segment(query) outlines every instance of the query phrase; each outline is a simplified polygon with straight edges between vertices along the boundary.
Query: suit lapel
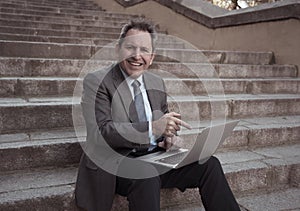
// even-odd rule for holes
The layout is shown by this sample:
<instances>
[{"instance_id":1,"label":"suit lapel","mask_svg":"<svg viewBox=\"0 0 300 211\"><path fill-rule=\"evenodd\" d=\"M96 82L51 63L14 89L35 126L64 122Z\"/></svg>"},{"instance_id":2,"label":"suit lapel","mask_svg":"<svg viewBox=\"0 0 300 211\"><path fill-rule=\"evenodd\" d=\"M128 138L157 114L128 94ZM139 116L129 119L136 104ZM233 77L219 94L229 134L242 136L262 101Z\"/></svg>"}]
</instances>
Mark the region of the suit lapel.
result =
<instances>
[{"instance_id":1,"label":"suit lapel","mask_svg":"<svg viewBox=\"0 0 300 211\"><path fill-rule=\"evenodd\" d=\"M128 117L131 122L136 122L138 121L138 117L132 98L129 88L121 71L119 67L119 65L115 65L115 66L113 69L113 82L116 89L119 94L120 97L123 105Z\"/></svg>"}]
</instances>

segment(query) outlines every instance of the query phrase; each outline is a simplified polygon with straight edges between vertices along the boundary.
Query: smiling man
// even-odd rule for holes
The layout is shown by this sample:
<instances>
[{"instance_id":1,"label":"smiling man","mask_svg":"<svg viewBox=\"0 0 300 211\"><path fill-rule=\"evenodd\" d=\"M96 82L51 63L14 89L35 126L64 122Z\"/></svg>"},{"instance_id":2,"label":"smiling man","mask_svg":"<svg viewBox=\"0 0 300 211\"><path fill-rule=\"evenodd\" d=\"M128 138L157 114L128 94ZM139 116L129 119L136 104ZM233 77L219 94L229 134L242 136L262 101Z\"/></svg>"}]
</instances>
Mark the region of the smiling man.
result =
<instances>
[{"instance_id":1,"label":"smiling man","mask_svg":"<svg viewBox=\"0 0 300 211\"><path fill-rule=\"evenodd\" d=\"M180 114L173 112L168 113L167 96L163 80L159 77L147 72L154 59L156 33L153 25L144 20L135 20L124 26L121 32L120 37L115 49L117 54L118 62L104 69L88 74L83 81L82 109L86 124L87 136L87 146L80 162L75 193L77 206L89 211L109 211L112 206L114 195L119 194L128 198L130 211L160 211L160 188L177 188L182 191L188 188L199 188L203 204L207 210L239 210L238 205L229 187L218 159L212 156L204 165L196 162L178 169L173 169L154 176L150 171L137 163L133 162L139 156L162 150L167 150L175 143L177 138L176 133L182 126L191 129L190 125L180 119ZM138 178L133 173L143 173L143 177ZM113 168L118 170L111 172Z\"/></svg>"}]
</instances>

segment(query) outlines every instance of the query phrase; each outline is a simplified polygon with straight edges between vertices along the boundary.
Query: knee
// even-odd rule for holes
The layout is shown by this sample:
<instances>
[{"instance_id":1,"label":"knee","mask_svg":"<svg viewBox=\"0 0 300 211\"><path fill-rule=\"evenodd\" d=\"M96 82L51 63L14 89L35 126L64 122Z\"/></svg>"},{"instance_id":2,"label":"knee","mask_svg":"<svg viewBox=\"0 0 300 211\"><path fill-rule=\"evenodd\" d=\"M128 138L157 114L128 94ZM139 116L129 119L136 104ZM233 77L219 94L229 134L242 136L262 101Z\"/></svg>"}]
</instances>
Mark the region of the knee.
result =
<instances>
[{"instance_id":1,"label":"knee","mask_svg":"<svg viewBox=\"0 0 300 211\"><path fill-rule=\"evenodd\" d=\"M221 171L223 172L221 164L218 158L217 158L213 156L211 156L209 160L206 162L207 168L213 171Z\"/></svg>"},{"instance_id":2,"label":"knee","mask_svg":"<svg viewBox=\"0 0 300 211\"><path fill-rule=\"evenodd\" d=\"M217 166L221 166L221 164L218 158L213 156L212 155L208 161L206 161L210 164L209 165Z\"/></svg>"}]
</instances>

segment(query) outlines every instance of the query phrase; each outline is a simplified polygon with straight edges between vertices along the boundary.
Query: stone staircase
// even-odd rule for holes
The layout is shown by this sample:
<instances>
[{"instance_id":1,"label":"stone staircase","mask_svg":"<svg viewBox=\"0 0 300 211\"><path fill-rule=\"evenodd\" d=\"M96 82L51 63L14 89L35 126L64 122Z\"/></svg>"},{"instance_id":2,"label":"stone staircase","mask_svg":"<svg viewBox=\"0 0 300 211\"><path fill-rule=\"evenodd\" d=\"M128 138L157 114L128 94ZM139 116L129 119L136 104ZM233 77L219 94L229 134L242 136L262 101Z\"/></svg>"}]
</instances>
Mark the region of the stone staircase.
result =
<instances>
[{"instance_id":1,"label":"stone staircase","mask_svg":"<svg viewBox=\"0 0 300 211\"><path fill-rule=\"evenodd\" d=\"M73 193L79 159L82 152L79 142L84 141L84 137L76 137L73 127L72 115L73 91L79 75L89 59L104 45L115 40L123 23L136 16L106 12L90 1L82 0L8 0L0 2L0 168L0 210L78 210L74 204ZM297 67L293 65L279 65L274 63L274 54L267 52L200 51L209 60L199 62L199 51L187 48L181 43L170 44L165 40L161 40L157 52L158 56L150 71L164 77L170 98L170 108L177 109L184 106L183 115L195 127L190 131L182 130L181 135L187 140L192 140L196 135L199 126L208 125L213 115L209 105L213 102L230 119L240 119L240 123L216 155L220 159L229 182L243 210L300 210L300 184L300 81ZM173 188L172 190L162 190L161 203L162 210L203 210L197 190L189 190L182 194ZM102 67L112 62L113 49L103 59L90 61L92 66ZM123 197L116 196L113 210L126 210L127 202ZM219 82L223 84L225 96L212 88L212 95L207 95L207 87L213 88ZM200 124L195 120L194 110L199 110ZM180 59L183 63L167 58L165 54Z\"/></svg>"}]
</instances>

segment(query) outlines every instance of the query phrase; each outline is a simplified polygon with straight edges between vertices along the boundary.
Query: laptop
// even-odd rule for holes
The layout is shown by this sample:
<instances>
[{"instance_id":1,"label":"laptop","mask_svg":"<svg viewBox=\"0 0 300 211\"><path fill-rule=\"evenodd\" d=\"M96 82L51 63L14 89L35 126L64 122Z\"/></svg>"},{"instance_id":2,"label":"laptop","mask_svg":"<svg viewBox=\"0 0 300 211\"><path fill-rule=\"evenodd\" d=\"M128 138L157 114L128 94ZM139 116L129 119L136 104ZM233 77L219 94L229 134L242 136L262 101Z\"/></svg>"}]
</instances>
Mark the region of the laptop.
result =
<instances>
[{"instance_id":1,"label":"laptop","mask_svg":"<svg viewBox=\"0 0 300 211\"><path fill-rule=\"evenodd\" d=\"M231 121L212 125L203 129L198 135L193 146L190 150L188 149L180 148L176 150L172 150L165 152L166 151L161 151L153 153L138 157L138 159L157 165L161 165L167 167L176 169L192 163L198 161L199 163L203 163L207 161L223 143L226 138L230 135L235 127L239 123L238 119L237 121Z\"/></svg>"}]
</instances>

